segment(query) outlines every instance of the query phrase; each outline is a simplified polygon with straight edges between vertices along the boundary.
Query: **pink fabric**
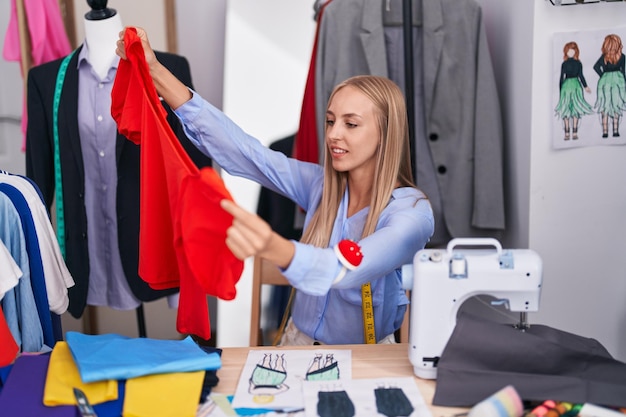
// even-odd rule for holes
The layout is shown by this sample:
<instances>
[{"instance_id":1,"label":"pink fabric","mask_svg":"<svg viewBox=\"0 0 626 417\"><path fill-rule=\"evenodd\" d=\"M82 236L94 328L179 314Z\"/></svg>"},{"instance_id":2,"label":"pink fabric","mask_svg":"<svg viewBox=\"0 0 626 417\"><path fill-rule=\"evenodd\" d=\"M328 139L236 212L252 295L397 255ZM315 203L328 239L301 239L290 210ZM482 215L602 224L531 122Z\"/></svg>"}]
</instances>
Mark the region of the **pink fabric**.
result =
<instances>
[{"instance_id":1,"label":"pink fabric","mask_svg":"<svg viewBox=\"0 0 626 417\"><path fill-rule=\"evenodd\" d=\"M31 52L34 66L65 56L71 52L71 47L65 29L59 6L58 0L24 0L24 4L31 41ZM3 53L4 59L10 61L21 61L21 55L16 6L16 0L11 0L11 15L5 38Z\"/></svg>"},{"instance_id":2,"label":"pink fabric","mask_svg":"<svg viewBox=\"0 0 626 417\"><path fill-rule=\"evenodd\" d=\"M27 18L28 29L30 37L31 46L32 66L36 66L65 56L71 52L71 46L63 22L59 6L58 0L24 0L24 7ZM3 49L4 60L21 62L22 55L20 45L20 40L16 6L16 0L11 0L11 14L5 37ZM26 98L23 102L22 124L23 140L22 152L25 150L25 135L27 123ZM27 69L21 68L25 77Z\"/></svg>"}]
</instances>

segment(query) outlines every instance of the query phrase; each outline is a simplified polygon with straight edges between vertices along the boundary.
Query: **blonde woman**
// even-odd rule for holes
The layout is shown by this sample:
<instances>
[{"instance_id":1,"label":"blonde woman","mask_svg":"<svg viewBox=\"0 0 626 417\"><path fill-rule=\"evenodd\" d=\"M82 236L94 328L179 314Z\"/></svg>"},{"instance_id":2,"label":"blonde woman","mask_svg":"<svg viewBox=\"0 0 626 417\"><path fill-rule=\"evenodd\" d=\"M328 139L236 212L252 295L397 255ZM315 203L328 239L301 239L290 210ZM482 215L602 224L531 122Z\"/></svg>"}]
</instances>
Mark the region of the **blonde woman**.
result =
<instances>
[{"instance_id":1,"label":"blonde woman","mask_svg":"<svg viewBox=\"0 0 626 417\"><path fill-rule=\"evenodd\" d=\"M623 46L621 39L617 34L610 34L605 37L602 46L602 54L595 64L594 69L600 77L598 81L597 90L597 99L594 107L601 116L602 126L602 138L608 138L609 120L611 118L612 132L613 137L619 137L619 126L623 113L626 109L626 72L625 57L622 52Z\"/></svg>"},{"instance_id":2,"label":"blonde woman","mask_svg":"<svg viewBox=\"0 0 626 417\"><path fill-rule=\"evenodd\" d=\"M295 160L268 148L246 133L221 112L175 78L155 57L145 32L137 27L137 34L141 38L147 63L158 93L175 110L192 142L230 174L247 178L290 198L306 211L305 228L301 241L288 240L273 231L264 220L234 204L224 201L221 206L235 217L228 233L226 244L239 259L258 255L277 265L296 290L291 317L281 344L352 344L365 342L361 286L370 282L376 343L394 343L394 331L400 328L408 301L401 285L401 266L411 263L416 252L425 246L434 231L433 215L428 199L413 183L409 153L407 114L403 95L399 88L387 78L368 76L353 77L338 85L329 99L326 117L324 166ZM333 248L344 239L358 241L363 257L359 267L342 274L342 266ZM126 58L122 32L117 51L121 58Z\"/></svg>"}]
</instances>

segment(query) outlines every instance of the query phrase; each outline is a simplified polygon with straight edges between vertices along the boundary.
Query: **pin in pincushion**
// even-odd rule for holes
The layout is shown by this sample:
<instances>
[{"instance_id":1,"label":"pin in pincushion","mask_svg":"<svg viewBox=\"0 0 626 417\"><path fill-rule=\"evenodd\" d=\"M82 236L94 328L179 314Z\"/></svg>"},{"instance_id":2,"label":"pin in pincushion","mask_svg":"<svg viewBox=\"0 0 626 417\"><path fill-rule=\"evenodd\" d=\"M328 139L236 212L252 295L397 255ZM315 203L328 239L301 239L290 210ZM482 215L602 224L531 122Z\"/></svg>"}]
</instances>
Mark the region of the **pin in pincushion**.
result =
<instances>
[{"instance_id":1,"label":"pin in pincushion","mask_svg":"<svg viewBox=\"0 0 626 417\"><path fill-rule=\"evenodd\" d=\"M342 266L341 270L333 282L335 284L342 280L348 270L353 270L357 268L362 261L363 257L360 246L355 242L348 239L344 239L337 244L334 248L335 253Z\"/></svg>"}]
</instances>

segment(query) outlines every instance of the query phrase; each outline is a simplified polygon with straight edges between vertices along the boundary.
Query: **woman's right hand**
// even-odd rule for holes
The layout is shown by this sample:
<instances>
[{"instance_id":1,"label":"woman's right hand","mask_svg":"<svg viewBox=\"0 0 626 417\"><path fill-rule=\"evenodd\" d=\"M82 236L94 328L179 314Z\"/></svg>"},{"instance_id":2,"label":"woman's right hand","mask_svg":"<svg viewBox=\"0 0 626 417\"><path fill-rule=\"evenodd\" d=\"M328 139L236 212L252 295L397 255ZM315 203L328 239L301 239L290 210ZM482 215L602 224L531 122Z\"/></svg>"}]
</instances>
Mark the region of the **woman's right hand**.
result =
<instances>
[{"instance_id":1,"label":"woman's right hand","mask_svg":"<svg viewBox=\"0 0 626 417\"><path fill-rule=\"evenodd\" d=\"M231 251L238 259L243 260L252 256L259 256L268 260L283 269L288 267L294 255L295 247L292 242L282 237L272 230L269 224L258 215L242 208L232 201L225 199L221 200L221 207L226 211L233 216L233 220L232 225L228 228L227 233L226 243Z\"/></svg>"},{"instance_id":2,"label":"woman's right hand","mask_svg":"<svg viewBox=\"0 0 626 417\"><path fill-rule=\"evenodd\" d=\"M155 54L151 46L146 32L143 28L135 27L137 35L141 40L142 46L144 51L146 63L150 66L155 63L157 63L157 59ZM129 29L129 27L127 27L119 33L119 39L116 45L116 54L123 59L127 59L125 46L124 39L125 31Z\"/></svg>"},{"instance_id":3,"label":"woman's right hand","mask_svg":"<svg viewBox=\"0 0 626 417\"><path fill-rule=\"evenodd\" d=\"M135 27L137 35L141 41L146 61L157 92L161 97L172 109L176 109L183 104L191 99L192 95L191 91L164 66L158 60L155 53L150 45L146 31L140 27ZM119 35L119 40L117 41L116 52L122 59L127 59L126 52L126 46L124 41L126 31L131 27L126 27Z\"/></svg>"}]
</instances>

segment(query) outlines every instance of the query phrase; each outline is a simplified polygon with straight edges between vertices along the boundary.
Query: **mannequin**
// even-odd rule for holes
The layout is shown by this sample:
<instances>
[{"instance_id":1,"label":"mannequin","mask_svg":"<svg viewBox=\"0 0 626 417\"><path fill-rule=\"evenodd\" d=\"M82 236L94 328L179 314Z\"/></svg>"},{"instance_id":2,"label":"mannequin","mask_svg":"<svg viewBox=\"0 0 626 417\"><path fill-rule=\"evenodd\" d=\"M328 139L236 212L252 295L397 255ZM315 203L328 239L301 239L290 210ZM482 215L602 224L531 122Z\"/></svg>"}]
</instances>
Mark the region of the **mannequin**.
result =
<instances>
[{"instance_id":1,"label":"mannequin","mask_svg":"<svg viewBox=\"0 0 626 417\"><path fill-rule=\"evenodd\" d=\"M52 207L57 186L55 182L56 162L61 166L66 254L65 261L76 285L68 290L70 301L68 310L73 317L80 318L87 306L105 306L118 310L136 310L140 337L145 335L142 303L168 297L168 301L176 302L177 289L157 290L151 288L138 274L139 238L140 148L118 132L110 111L110 95L119 60L115 52L118 35L123 27L118 11L106 7L105 0L86 0L93 10L84 15L85 41L68 59L60 96L56 99L57 75L65 59L59 59L31 68L28 77L28 122L26 146L26 174L40 187L49 211ZM198 167L211 166L211 160L200 152L186 137L178 120L169 107L165 106L169 123L183 147ZM160 60L188 86L193 88L188 61L183 56L157 51ZM58 126L53 124L53 103L58 103ZM58 155L54 155L55 129L58 129Z\"/></svg>"},{"instance_id":2,"label":"mannequin","mask_svg":"<svg viewBox=\"0 0 626 417\"><path fill-rule=\"evenodd\" d=\"M120 16L115 9L107 8L107 0L88 0L87 2L93 10L86 13L84 22L85 34L85 41L89 50L89 60L95 72L101 79L105 77L113 61L118 58L115 53L116 46L116 42L119 36L119 32L124 29Z\"/></svg>"},{"instance_id":3,"label":"mannequin","mask_svg":"<svg viewBox=\"0 0 626 417\"><path fill-rule=\"evenodd\" d=\"M86 58L79 71L79 86L90 91L95 89L95 83L99 83L102 93L90 93L88 98L83 94L79 94L78 122L82 152L85 168L85 196L88 224L88 242L91 267L87 305L108 306L123 310L136 308L140 338L146 336L143 305L134 295L123 277L120 257L114 252L119 249L103 242L111 242L117 237L113 220L104 223L100 217L107 216L111 219L115 218L114 200L115 194L94 192L101 181L111 187L116 185L116 180L107 176L107 172L114 172L115 162L115 145L109 138L115 137L116 129L108 111L110 107L110 93L115 74L118 58L115 54L116 42L119 33L123 28L120 16L115 9L107 8L107 0L86 0L92 10L86 13L84 17ZM94 125L91 120L96 116L104 118L102 122ZM105 156L101 157L94 157L94 147ZM112 296L102 294L117 294Z\"/></svg>"}]
</instances>

